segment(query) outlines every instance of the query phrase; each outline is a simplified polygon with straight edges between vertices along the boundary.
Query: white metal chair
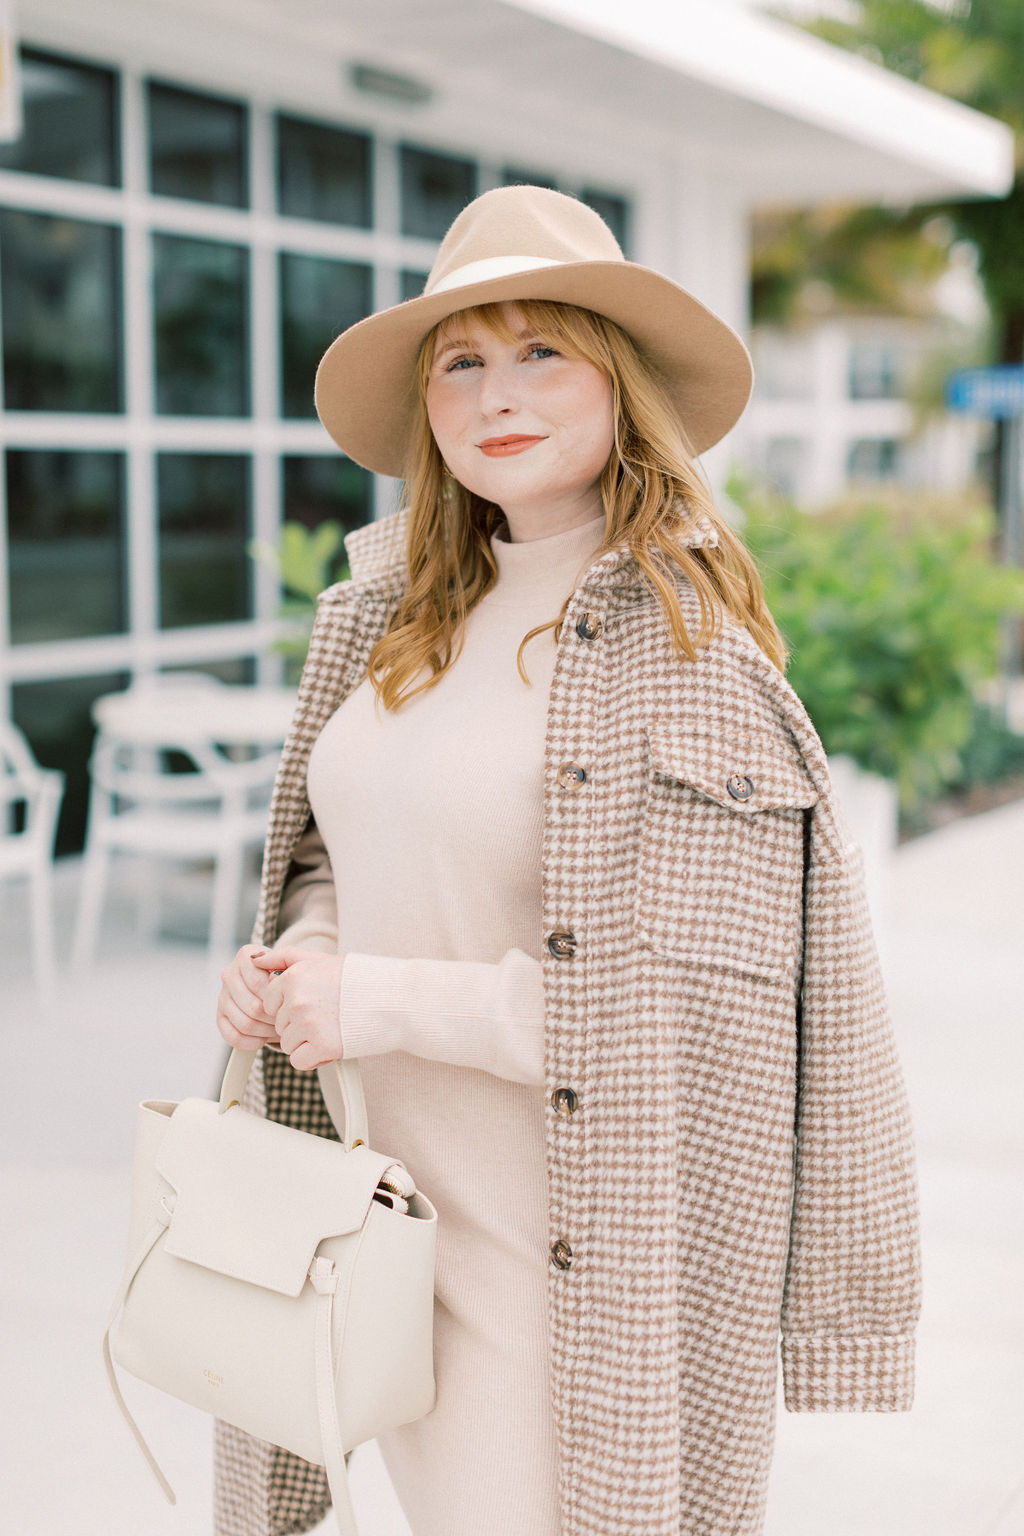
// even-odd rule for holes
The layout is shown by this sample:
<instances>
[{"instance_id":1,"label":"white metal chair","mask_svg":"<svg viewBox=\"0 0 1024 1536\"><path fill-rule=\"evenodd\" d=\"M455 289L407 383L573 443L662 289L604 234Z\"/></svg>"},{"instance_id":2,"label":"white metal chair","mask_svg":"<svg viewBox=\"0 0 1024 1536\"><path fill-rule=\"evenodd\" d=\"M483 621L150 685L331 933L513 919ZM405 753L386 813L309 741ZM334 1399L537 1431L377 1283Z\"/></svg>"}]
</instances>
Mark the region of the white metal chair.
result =
<instances>
[{"instance_id":1,"label":"white metal chair","mask_svg":"<svg viewBox=\"0 0 1024 1536\"><path fill-rule=\"evenodd\" d=\"M40 992L50 993L57 973L54 940L52 876L55 832L64 788L64 775L56 770L43 768L37 763L23 734L9 721L0 721L0 880L28 879L33 969Z\"/></svg>"},{"instance_id":2,"label":"white metal chair","mask_svg":"<svg viewBox=\"0 0 1024 1536\"><path fill-rule=\"evenodd\" d=\"M191 740L154 741L149 733L143 742L99 732L90 762L91 788L88 829L73 954L74 965L84 966L94 953L111 862L115 853L130 853L155 859L214 860L214 874L209 937L210 959L225 957L235 948L246 850L263 845L270 797L278 755L274 752L241 762L229 760L211 743Z\"/></svg>"}]
</instances>

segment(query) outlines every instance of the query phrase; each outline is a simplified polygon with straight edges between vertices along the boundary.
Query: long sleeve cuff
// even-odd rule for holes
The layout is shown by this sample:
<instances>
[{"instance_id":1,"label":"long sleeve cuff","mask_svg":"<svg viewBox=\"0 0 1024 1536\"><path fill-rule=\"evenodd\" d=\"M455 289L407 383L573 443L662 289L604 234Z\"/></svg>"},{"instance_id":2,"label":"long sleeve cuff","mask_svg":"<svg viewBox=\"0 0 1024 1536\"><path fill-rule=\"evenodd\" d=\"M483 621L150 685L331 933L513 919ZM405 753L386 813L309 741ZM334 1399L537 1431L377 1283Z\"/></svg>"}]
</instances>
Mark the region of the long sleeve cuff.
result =
<instances>
[{"instance_id":1,"label":"long sleeve cuff","mask_svg":"<svg viewBox=\"0 0 1024 1536\"><path fill-rule=\"evenodd\" d=\"M785 1407L791 1412L906 1412L912 1407L914 1387L914 1338L912 1334L854 1335L783 1335L782 1354Z\"/></svg>"},{"instance_id":2,"label":"long sleeve cuff","mask_svg":"<svg viewBox=\"0 0 1024 1536\"><path fill-rule=\"evenodd\" d=\"M476 1068L519 1083L544 1084L544 994L540 962L513 948L497 963L404 959L347 952L343 960L340 994L340 1018L344 1057L351 1058L400 1049L430 1060Z\"/></svg>"}]
</instances>

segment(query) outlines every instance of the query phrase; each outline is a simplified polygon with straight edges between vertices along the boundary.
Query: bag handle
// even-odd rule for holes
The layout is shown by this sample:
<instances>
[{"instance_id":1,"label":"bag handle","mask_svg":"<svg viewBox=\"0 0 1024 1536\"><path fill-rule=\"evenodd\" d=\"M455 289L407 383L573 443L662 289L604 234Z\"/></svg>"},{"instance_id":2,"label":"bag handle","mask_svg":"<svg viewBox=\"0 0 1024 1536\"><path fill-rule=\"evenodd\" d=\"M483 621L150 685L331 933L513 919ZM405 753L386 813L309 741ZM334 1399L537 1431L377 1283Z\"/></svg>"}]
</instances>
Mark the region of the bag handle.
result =
<instances>
[{"instance_id":1,"label":"bag handle","mask_svg":"<svg viewBox=\"0 0 1024 1536\"><path fill-rule=\"evenodd\" d=\"M320 1086L328 1113L346 1151L360 1144L369 1145L367 1113L358 1062L355 1058L327 1063L317 1069ZM234 1048L227 1063L220 1092L219 1112L224 1113L235 1104L241 1102L256 1053Z\"/></svg>"}]
</instances>

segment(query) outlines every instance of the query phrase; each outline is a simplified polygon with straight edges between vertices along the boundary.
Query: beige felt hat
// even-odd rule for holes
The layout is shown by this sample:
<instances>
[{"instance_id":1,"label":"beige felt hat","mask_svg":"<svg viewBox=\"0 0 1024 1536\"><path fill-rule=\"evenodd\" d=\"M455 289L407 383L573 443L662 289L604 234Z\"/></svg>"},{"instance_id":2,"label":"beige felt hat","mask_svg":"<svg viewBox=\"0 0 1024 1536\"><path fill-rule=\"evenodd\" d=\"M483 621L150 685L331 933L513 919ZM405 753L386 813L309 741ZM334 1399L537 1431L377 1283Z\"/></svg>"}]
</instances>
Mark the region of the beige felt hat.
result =
<instances>
[{"instance_id":1,"label":"beige felt hat","mask_svg":"<svg viewBox=\"0 0 1024 1536\"><path fill-rule=\"evenodd\" d=\"M372 470L399 478L405 476L416 416L415 362L423 339L437 323L458 310L486 303L525 299L561 301L588 308L618 323L636 342L665 384L697 454L715 444L737 421L749 398L753 377L749 353L736 333L679 285L655 271L626 260L611 231L597 213L573 197L540 187L517 185L486 192L462 209L444 238L422 295L363 319L338 336L321 359L315 382L316 407L325 428L349 457Z\"/></svg>"}]
</instances>

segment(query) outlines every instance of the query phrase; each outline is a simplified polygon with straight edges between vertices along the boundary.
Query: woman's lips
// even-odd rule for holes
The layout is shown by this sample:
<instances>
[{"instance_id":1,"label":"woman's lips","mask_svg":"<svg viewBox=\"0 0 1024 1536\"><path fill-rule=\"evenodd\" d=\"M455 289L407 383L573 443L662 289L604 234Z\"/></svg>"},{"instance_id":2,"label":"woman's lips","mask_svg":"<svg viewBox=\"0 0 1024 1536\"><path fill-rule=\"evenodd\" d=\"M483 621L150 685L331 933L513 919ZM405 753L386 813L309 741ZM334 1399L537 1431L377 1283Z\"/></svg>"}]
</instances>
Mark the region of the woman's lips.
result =
<instances>
[{"instance_id":1,"label":"woman's lips","mask_svg":"<svg viewBox=\"0 0 1024 1536\"><path fill-rule=\"evenodd\" d=\"M517 435L485 440L478 445L482 452L489 457L505 457L520 453L545 439L541 436L532 436Z\"/></svg>"}]
</instances>

